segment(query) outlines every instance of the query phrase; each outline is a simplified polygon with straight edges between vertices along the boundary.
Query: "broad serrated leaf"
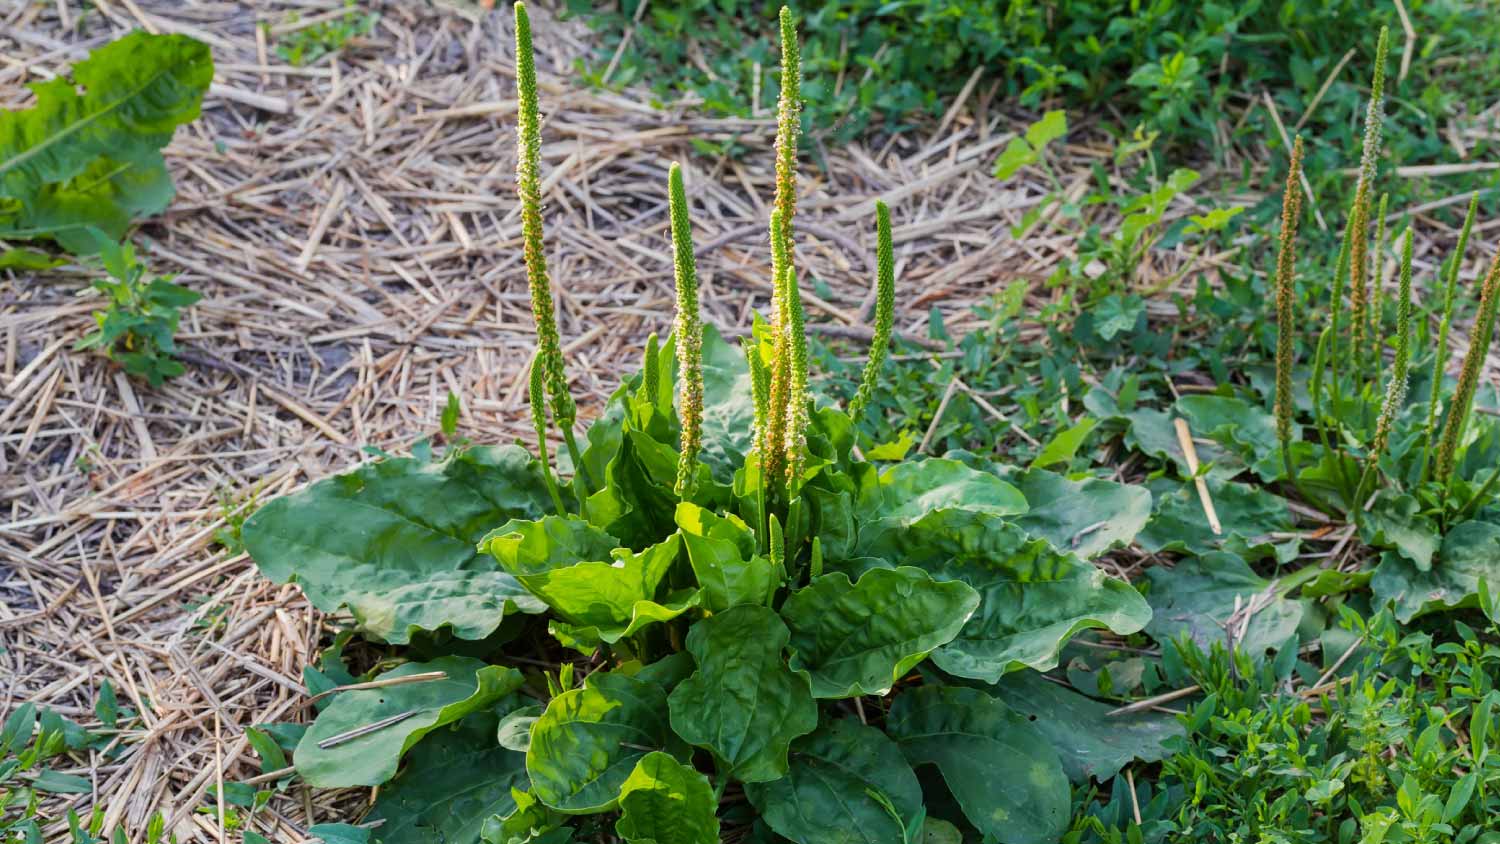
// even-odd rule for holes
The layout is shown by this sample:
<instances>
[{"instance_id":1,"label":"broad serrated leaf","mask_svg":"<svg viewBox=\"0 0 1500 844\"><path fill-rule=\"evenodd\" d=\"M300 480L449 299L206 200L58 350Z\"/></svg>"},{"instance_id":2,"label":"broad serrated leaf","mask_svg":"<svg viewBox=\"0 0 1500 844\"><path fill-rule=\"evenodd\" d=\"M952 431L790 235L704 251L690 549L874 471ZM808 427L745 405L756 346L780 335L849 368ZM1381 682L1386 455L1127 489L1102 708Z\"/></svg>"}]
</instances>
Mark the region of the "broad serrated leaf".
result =
<instances>
[{"instance_id":1,"label":"broad serrated leaf","mask_svg":"<svg viewBox=\"0 0 1500 844\"><path fill-rule=\"evenodd\" d=\"M396 679L415 674L443 672L446 678L340 692L306 732L294 751L293 764L308 783L318 787L376 786L394 777L401 756L430 731L488 707L523 684L523 676L515 669L487 665L473 658L448 656L425 663L408 663L382 675L379 679Z\"/></svg>"},{"instance_id":2,"label":"broad serrated leaf","mask_svg":"<svg viewBox=\"0 0 1500 844\"><path fill-rule=\"evenodd\" d=\"M969 822L982 833L1006 844L1052 844L1068 828L1071 789L1056 752L1030 721L995 698L969 687L922 686L898 696L887 718L887 731L913 766L931 764L937 768Z\"/></svg>"},{"instance_id":3,"label":"broad serrated leaf","mask_svg":"<svg viewBox=\"0 0 1500 844\"><path fill-rule=\"evenodd\" d=\"M936 649L929 658L942 670L955 675L993 682L1006 672L1024 667L1045 671L1056 666L1063 643L1079 632L1091 628L1107 628L1121 635L1139 631L1150 618L1149 606L1129 584L1110 578L1094 566L1073 555L1057 552L1044 540L1029 538L1021 528L990 514L947 511L931 515L906 530L888 532L865 552L871 556L924 568L934 579L963 581L980 594L982 603L953 641Z\"/></svg>"},{"instance_id":4,"label":"broad serrated leaf","mask_svg":"<svg viewBox=\"0 0 1500 844\"><path fill-rule=\"evenodd\" d=\"M526 764L535 796L548 807L567 813L590 813L614 808L623 784L644 754L669 748L673 741L667 715L667 694L656 684L618 674L597 671L586 679L584 687L568 691L552 699L532 729Z\"/></svg>"},{"instance_id":5,"label":"broad serrated leaf","mask_svg":"<svg viewBox=\"0 0 1500 844\"><path fill-rule=\"evenodd\" d=\"M399 776L381 789L367 820L382 822L371 831L374 844L425 844L439 840L448 844L478 844L482 827L491 816L509 814L516 806L511 789L526 787L525 755L495 744L497 718L493 712L479 712L467 717L451 727L435 729L412 749Z\"/></svg>"},{"instance_id":6,"label":"broad serrated leaf","mask_svg":"<svg viewBox=\"0 0 1500 844\"><path fill-rule=\"evenodd\" d=\"M848 718L824 724L817 731L796 741L790 749L788 775L773 782L748 784L744 792L774 832L798 844L905 844L905 826L922 810L922 794L919 782L896 744L879 730ZM893 816L881 798L897 811L899 818Z\"/></svg>"},{"instance_id":7,"label":"broad serrated leaf","mask_svg":"<svg viewBox=\"0 0 1500 844\"><path fill-rule=\"evenodd\" d=\"M653 842L657 844L716 844L719 839L719 822L716 816L717 807L713 787L704 775L680 763L667 753L655 752L642 757L621 788L619 801L621 816L615 826L616 833L627 842Z\"/></svg>"},{"instance_id":8,"label":"broad serrated leaf","mask_svg":"<svg viewBox=\"0 0 1500 844\"><path fill-rule=\"evenodd\" d=\"M349 473L320 481L300 492L272 500L249 518L242 529L245 546L265 576L277 583L296 581L314 606L329 613L347 604L359 625L371 635L399 645L408 642L413 631L451 627L459 638L481 639L493 632L507 612L539 613L546 607L475 550L475 543L489 529L512 518L535 518L551 506L536 462L518 447L462 451L435 463L402 457L364 465Z\"/></svg>"},{"instance_id":9,"label":"broad serrated leaf","mask_svg":"<svg viewBox=\"0 0 1500 844\"><path fill-rule=\"evenodd\" d=\"M813 730L817 724L817 710L806 673L790 670L782 654L790 633L775 612L765 607L744 605L699 621L688 633L685 647L697 663L695 673L675 688L669 698L672 729L688 743L709 749L735 777L745 782L771 781L787 773L786 752L790 741Z\"/></svg>"},{"instance_id":10,"label":"broad serrated leaf","mask_svg":"<svg viewBox=\"0 0 1500 844\"><path fill-rule=\"evenodd\" d=\"M814 697L840 698L886 694L897 680L936 648L949 642L957 635L979 604L979 595L961 581L937 582L919 568L870 569L855 582L839 571L813 579L807 586L793 593L782 607L781 615L791 632L792 669L808 671Z\"/></svg>"}]
</instances>

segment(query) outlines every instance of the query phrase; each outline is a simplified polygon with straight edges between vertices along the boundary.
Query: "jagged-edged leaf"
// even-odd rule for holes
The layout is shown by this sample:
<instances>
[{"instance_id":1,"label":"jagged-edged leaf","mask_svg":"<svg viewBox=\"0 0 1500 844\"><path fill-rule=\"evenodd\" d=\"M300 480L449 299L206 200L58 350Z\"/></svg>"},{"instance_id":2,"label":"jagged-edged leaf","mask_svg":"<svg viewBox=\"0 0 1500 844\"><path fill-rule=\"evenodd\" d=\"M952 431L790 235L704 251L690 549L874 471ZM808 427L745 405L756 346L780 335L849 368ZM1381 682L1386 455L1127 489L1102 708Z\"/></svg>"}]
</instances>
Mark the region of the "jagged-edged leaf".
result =
<instances>
[{"instance_id":1,"label":"jagged-edged leaf","mask_svg":"<svg viewBox=\"0 0 1500 844\"><path fill-rule=\"evenodd\" d=\"M1014 522L1035 537L1046 539L1055 549L1089 559L1117 545L1128 545L1146 524L1151 515L1152 497L1145 487L1115 483L1099 479L1075 481L1058 474L1042 470L1032 470L1018 476L1015 480L1029 506L1026 512L1014 518Z\"/></svg>"},{"instance_id":2,"label":"jagged-edged leaf","mask_svg":"<svg viewBox=\"0 0 1500 844\"><path fill-rule=\"evenodd\" d=\"M457 637L481 639L495 630L507 611L540 612L546 607L521 591L513 578L479 555L474 544L489 529L512 518L535 518L551 506L537 463L519 447L459 451L436 463L401 457L369 464L269 502L248 519L243 528L244 544L263 574L276 583L296 581L314 606L329 613L347 604L360 625L372 635L400 645L408 642L412 631L452 626Z\"/></svg>"},{"instance_id":3,"label":"jagged-edged leaf","mask_svg":"<svg viewBox=\"0 0 1500 844\"><path fill-rule=\"evenodd\" d=\"M680 763L666 753L654 752L642 757L621 788L619 801L621 816L615 826L616 833L627 842L654 842L658 844L716 844L719 839L719 822L716 816L717 804L712 786L703 774Z\"/></svg>"},{"instance_id":4,"label":"jagged-edged leaf","mask_svg":"<svg viewBox=\"0 0 1500 844\"><path fill-rule=\"evenodd\" d=\"M1361 537L1367 544L1382 548L1392 548L1410 560L1419 571L1428 571L1441 545L1442 537L1438 525L1429 517L1421 513L1419 504L1411 495L1397 494L1390 490L1382 490L1377 493L1359 525Z\"/></svg>"},{"instance_id":5,"label":"jagged-edged leaf","mask_svg":"<svg viewBox=\"0 0 1500 844\"><path fill-rule=\"evenodd\" d=\"M922 686L898 696L887 718L887 731L913 766L931 764L937 768L969 822L982 833L1006 844L1051 844L1068 828L1071 790L1057 753L1030 721L995 698L975 689L949 686Z\"/></svg>"},{"instance_id":6,"label":"jagged-edged leaf","mask_svg":"<svg viewBox=\"0 0 1500 844\"><path fill-rule=\"evenodd\" d=\"M1026 511L1027 503L1020 491L994 474L972 468L956 459L930 458L925 460L901 462L878 474L869 473L861 490L859 503L862 520L889 526L910 525L930 513L950 509L998 515L1015 515Z\"/></svg>"},{"instance_id":7,"label":"jagged-edged leaf","mask_svg":"<svg viewBox=\"0 0 1500 844\"><path fill-rule=\"evenodd\" d=\"M841 571L815 578L805 587L793 593L782 606L782 617L791 632L791 668L808 671L814 696L824 699L886 694L895 682L934 649L954 639L980 603L978 593L959 581L936 581L919 568L902 567L893 569L870 569L854 583Z\"/></svg>"},{"instance_id":8,"label":"jagged-edged leaf","mask_svg":"<svg viewBox=\"0 0 1500 844\"><path fill-rule=\"evenodd\" d=\"M757 556L755 535L744 522L732 514L722 516L691 503L683 502L676 507L676 521L701 593L704 607L711 612L720 612L740 604L767 605L773 591L781 585L782 576L765 556Z\"/></svg>"},{"instance_id":9,"label":"jagged-edged leaf","mask_svg":"<svg viewBox=\"0 0 1500 844\"><path fill-rule=\"evenodd\" d=\"M896 560L925 569L936 579L964 581L981 595L981 604L953 641L932 651L931 661L950 674L993 682L1006 672L1024 667L1045 671L1056 666L1063 643L1085 628L1107 628L1121 635L1139 631L1151 617L1148 605L1129 584L1107 577L1102 571L1073 555L1056 552L1045 540L1029 538L1022 529L988 513L937 512L904 530L887 532L866 552L887 561Z\"/></svg>"},{"instance_id":10,"label":"jagged-edged leaf","mask_svg":"<svg viewBox=\"0 0 1500 844\"><path fill-rule=\"evenodd\" d=\"M1064 770L1073 782L1083 784L1091 777L1105 783L1133 760L1155 763L1169 754L1163 743L1167 738L1184 734L1184 729L1174 716L1154 713L1141 713L1123 716L1107 716L1113 706L1096 701L1032 672L1016 672L1002 677L993 692L1012 709L1030 718L1032 724L1057 752Z\"/></svg>"},{"instance_id":11,"label":"jagged-edged leaf","mask_svg":"<svg viewBox=\"0 0 1500 844\"><path fill-rule=\"evenodd\" d=\"M1500 525L1470 520L1453 527L1444 538L1440 554L1429 571L1421 571L1409 559L1387 552L1371 578L1370 587L1378 604L1391 603L1397 618L1404 623L1429 612L1479 606L1479 582L1484 579L1492 588L1500 582Z\"/></svg>"},{"instance_id":12,"label":"jagged-edged leaf","mask_svg":"<svg viewBox=\"0 0 1500 844\"><path fill-rule=\"evenodd\" d=\"M572 628L594 628L593 636L615 642L631 625L672 618L687 607L666 608L653 603L658 586L679 555L680 539L676 534L638 553L626 548L605 548L613 539L579 518L550 516L537 521L512 522L497 529L484 539L480 546L494 557L501 567L551 608Z\"/></svg>"},{"instance_id":13,"label":"jagged-edged leaf","mask_svg":"<svg viewBox=\"0 0 1500 844\"><path fill-rule=\"evenodd\" d=\"M480 832L480 839L487 844L565 844L572 840L573 829L562 825L566 817L540 802L531 792L514 788L510 794L515 806L507 813L497 813L485 821Z\"/></svg>"},{"instance_id":14,"label":"jagged-edged leaf","mask_svg":"<svg viewBox=\"0 0 1500 844\"><path fill-rule=\"evenodd\" d=\"M1149 486L1155 502L1155 513L1136 539L1149 552L1167 551L1203 554L1226 550L1252 560L1272 555L1288 563L1297 554L1297 541L1292 539L1279 542L1277 534L1290 533L1295 527L1287 501L1261 487L1216 480L1211 473L1206 482L1223 531L1222 535L1215 535L1207 519L1194 483L1160 479Z\"/></svg>"},{"instance_id":15,"label":"jagged-edged leaf","mask_svg":"<svg viewBox=\"0 0 1500 844\"><path fill-rule=\"evenodd\" d=\"M8 207L0 202L0 234L6 237L53 236L72 250L93 251L96 241L84 229L94 225L115 239L121 236L132 215L161 211L173 193L160 153L178 126L196 118L214 71L208 46L182 35L155 35L138 31L98 48L72 68L71 79L60 78L32 84L37 104L30 109L0 113L0 196L16 200Z\"/></svg>"},{"instance_id":16,"label":"jagged-edged leaf","mask_svg":"<svg viewBox=\"0 0 1500 844\"><path fill-rule=\"evenodd\" d=\"M905 844L904 826L922 809L922 792L917 779L896 744L881 731L849 717L827 723L791 745L788 775L773 782L746 784L745 793L772 831L798 844ZM881 798L892 806L900 818L893 817Z\"/></svg>"},{"instance_id":17,"label":"jagged-edged leaf","mask_svg":"<svg viewBox=\"0 0 1500 844\"><path fill-rule=\"evenodd\" d=\"M672 727L684 741L710 750L736 778L748 783L777 779L787 772L787 747L793 739L812 731L817 726L817 710L806 673L791 671L782 655L790 635L785 625L772 609L744 604L696 623L686 637L686 647L698 666L692 676L675 688L669 698Z\"/></svg>"},{"instance_id":18,"label":"jagged-edged leaf","mask_svg":"<svg viewBox=\"0 0 1500 844\"><path fill-rule=\"evenodd\" d=\"M554 697L532 728L526 764L535 796L548 807L570 814L599 812L615 807L622 786L644 754L669 748L672 743L665 692L656 684L619 674L600 671L588 676L583 687Z\"/></svg>"},{"instance_id":19,"label":"jagged-edged leaf","mask_svg":"<svg viewBox=\"0 0 1500 844\"><path fill-rule=\"evenodd\" d=\"M338 693L303 736L294 753L294 764L307 783L319 787L375 786L386 782L395 774L402 755L427 733L485 708L522 686L523 676L515 669L488 665L471 658L450 656L424 663L408 663L381 675L381 679L395 679L415 674L443 672L447 677Z\"/></svg>"},{"instance_id":20,"label":"jagged-edged leaf","mask_svg":"<svg viewBox=\"0 0 1500 844\"><path fill-rule=\"evenodd\" d=\"M436 840L452 844L478 844L483 823L493 815L508 815L515 807L512 789L526 787L525 755L495 744L497 718L493 712L481 712L468 716L452 727L436 729L413 748L400 775L382 789L367 820L381 822L371 831L374 844L427 844Z\"/></svg>"},{"instance_id":21,"label":"jagged-edged leaf","mask_svg":"<svg viewBox=\"0 0 1500 844\"><path fill-rule=\"evenodd\" d=\"M1246 626L1234 626L1233 645L1259 657L1283 644L1297 629L1303 615L1302 603L1280 596L1275 582L1260 577L1238 556L1223 552L1215 552L1181 561L1171 568L1151 568L1146 571L1152 586L1147 598L1154 612L1145 631L1160 643L1186 635L1205 651L1215 642L1228 644L1230 633L1226 628L1238 605L1243 611L1256 602Z\"/></svg>"}]
</instances>

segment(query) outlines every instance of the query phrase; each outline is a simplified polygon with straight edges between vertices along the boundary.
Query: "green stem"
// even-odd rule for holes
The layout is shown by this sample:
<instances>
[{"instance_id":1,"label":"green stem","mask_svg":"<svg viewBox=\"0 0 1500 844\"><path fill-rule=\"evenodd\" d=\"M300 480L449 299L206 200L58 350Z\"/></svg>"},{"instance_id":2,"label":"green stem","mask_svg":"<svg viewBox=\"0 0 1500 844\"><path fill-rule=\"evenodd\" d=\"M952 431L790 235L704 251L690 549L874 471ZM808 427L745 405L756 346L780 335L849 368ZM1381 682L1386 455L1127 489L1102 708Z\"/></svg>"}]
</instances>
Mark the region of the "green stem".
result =
<instances>
[{"instance_id":1,"label":"green stem","mask_svg":"<svg viewBox=\"0 0 1500 844\"><path fill-rule=\"evenodd\" d=\"M1496 485L1500 480L1500 463L1497 463L1487 480L1465 506L1454 517L1455 521L1461 522L1478 509L1489 495L1493 492Z\"/></svg>"}]
</instances>

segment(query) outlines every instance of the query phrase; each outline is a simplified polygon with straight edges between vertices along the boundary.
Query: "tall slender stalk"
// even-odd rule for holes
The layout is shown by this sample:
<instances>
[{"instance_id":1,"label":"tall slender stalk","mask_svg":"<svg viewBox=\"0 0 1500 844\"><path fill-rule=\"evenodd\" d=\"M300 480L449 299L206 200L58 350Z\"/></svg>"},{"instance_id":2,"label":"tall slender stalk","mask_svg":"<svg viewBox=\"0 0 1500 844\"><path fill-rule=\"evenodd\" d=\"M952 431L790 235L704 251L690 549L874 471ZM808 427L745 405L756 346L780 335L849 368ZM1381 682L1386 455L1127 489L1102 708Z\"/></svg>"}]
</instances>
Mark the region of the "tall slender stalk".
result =
<instances>
[{"instance_id":1,"label":"tall slender stalk","mask_svg":"<svg viewBox=\"0 0 1500 844\"><path fill-rule=\"evenodd\" d=\"M1465 356L1457 387L1451 401L1437 453L1436 479L1445 485L1449 485L1456 466L1458 449L1471 411L1481 372L1490 347L1500 292L1500 252L1497 253L1482 284L1479 310L1470 332L1469 347Z\"/></svg>"},{"instance_id":2,"label":"tall slender stalk","mask_svg":"<svg viewBox=\"0 0 1500 844\"><path fill-rule=\"evenodd\" d=\"M1448 344L1454 309L1458 276L1476 215L1479 196L1477 190L1472 195L1456 248L1446 269L1442 315L1434 356L1421 466L1420 481L1425 482L1429 476L1431 450L1436 432L1437 409L1448 359Z\"/></svg>"},{"instance_id":3,"label":"tall slender stalk","mask_svg":"<svg viewBox=\"0 0 1500 844\"><path fill-rule=\"evenodd\" d=\"M543 244L540 180L540 126L535 67L529 18L523 1L515 4L518 122L517 188L521 206L524 257L539 353L554 419L563 432L577 476L583 477L585 470L573 431L576 420L576 405L569 392Z\"/></svg>"},{"instance_id":4,"label":"tall slender stalk","mask_svg":"<svg viewBox=\"0 0 1500 844\"><path fill-rule=\"evenodd\" d=\"M1367 465L1355 500L1362 500L1366 481L1378 476L1378 460L1387 447L1395 417L1404 403L1407 392L1409 371L1411 322L1412 252L1413 231L1408 225L1403 243L1400 273L1398 313L1395 357L1391 376L1388 382L1384 400L1369 453Z\"/></svg>"},{"instance_id":5,"label":"tall slender stalk","mask_svg":"<svg viewBox=\"0 0 1500 844\"><path fill-rule=\"evenodd\" d=\"M544 368L541 364L539 349L529 364L529 402L533 426L537 440L537 450L542 469L544 482L553 501L557 514L562 517L566 512L550 463L546 438L546 409L544 379Z\"/></svg>"},{"instance_id":6,"label":"tall slender stalk","mask_svg":"<svg viewBox=\"0 0 1500 844\"><path fill-rule=\"evenodd\" d=\"M1284 468L1289 480L1296 482L1291 456L1293 417L1295 412L1292 379L1295 352L1294 335L1296 330L1294 310L1295 242L1302 201L1300 180L1303 151L1302 138L1298 136L1294 139L1284 194L1279 248L1275 274L1277 326L1275 415Z\"/></svg>"},{"instance_id":7,"label":"tall slender stalk","mask_svg":"<svg viewBox=\"0 0 1500 844\"><path fill-rule=\"evenodd\" d=\"M653 331L646 340L642 390L653 407L657 406L660 396L660 381L659 360L660 352L658 335Z\"/></svg>"},{"instance_id":8,"label":"tall slender stalk","mask_svg":"<svg viewBox=\"0 0 1500 844\"><path fill-rule=\"evenodd\" d=\"M1368 303L1367 274L1368 270L1370 197L1380 147L1384 109L1383 97L1389 33L1387 28L1382 27L1378 41L1371 97L1366 110L1358 181L1351 217L1352 234L1349 267L1351 278L1353 350L1352 356L1363 377L1363 366Z\"/></svg>"},{"instance_id":9,"label":"tall slender stalk","mask_svg":"<svg viewBox=\"0 0 1500 844\"><path fill-rule=\"evenodd\" d=\"M669 200L674 259L677 306L675 326L677 358L679 366L680 402L679 414L681 426L679 459L675 492L684 500L690 497L696 480L698 455L701 445L703 407L702 330L691 224L680 164L673 162L669 170Z\"/></svg>"},{"instance_id":10,"label":"tall slender stalk","mask_svg":"<svg viewBox=\"0 0 1500 844\"><path fill-rule=\"evenodd\" d=\"M768 434L763 460L763 483L774 484L775 494L800 471L802 424L806 411L804 402L806 381L805 338L801 335L800 304L792 258L792 223L795 212L797 147L800 128L800 51L790 8L783 7L780 14L781 72L777 135L775 143L775 195L769 235L773 259L773 317L774 351L770 375Z\"/></svg>"},{"instance_id":11,"label":"tall slender stalk","mask_svg":"<svg viewBox=\"0 0 1500 844\"><path fill-rule=\"evenodd\" d=\"M1369 310L1370 322L1370 357L1372 369L1372 379L1377 385L1383 362L1384 301L1385 297L1383 264L1386 251L1388 193L1382 193L1376 212L1376 248L1370 257L1371 267L1369 273L1371 281L1371 306Z\"/></svg>"},{"instance_id":12,"label":"tall slender stalk","mask_svg":"<svg viewBox=\"0 0 1500 844\"><path fill-rule=\"evenodd\" d=\"M848 412L852 421L857 423L872 395L889 348L894 319L894 262L889 210L884 202L877 200L877 265L875 327L867 361L861 376L860 385L848 404Z\"/></svg>"}]
</instances>

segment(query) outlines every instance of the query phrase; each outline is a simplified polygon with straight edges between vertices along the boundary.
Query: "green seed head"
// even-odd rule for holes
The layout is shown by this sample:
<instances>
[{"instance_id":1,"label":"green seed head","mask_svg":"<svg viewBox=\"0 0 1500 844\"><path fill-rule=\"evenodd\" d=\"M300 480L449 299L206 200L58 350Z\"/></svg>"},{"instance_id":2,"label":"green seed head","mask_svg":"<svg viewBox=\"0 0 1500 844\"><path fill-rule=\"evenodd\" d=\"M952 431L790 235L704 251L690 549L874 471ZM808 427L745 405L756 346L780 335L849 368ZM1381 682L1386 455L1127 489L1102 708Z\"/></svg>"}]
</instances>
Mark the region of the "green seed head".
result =
<instances>
[{"instance_id":1,"label":"green seed head","mask_svg":"<svg viewBox=\"0 0 1500 844\"><path fill-rule=\"evenodd\" d=\"M669 196L677 301L677 312L675 325L677 354L679 365L681 437L676 492L682 497L690 496L696 475L697 457L700 448L703 410L702 333L699 309L698 286L691 228L681 168L675 161L669 169Z\"/></svg>"},{"instance_id":2,"label":"green seed head","mask_svg":"<svg viewBox=\"0 0 1500 844\"><path fill-rule=\"evenodd\" d=\"M1497 307L1500 303L1500 253L1497 253L1481 286L1481 297L1478 313L1471 328L1469 347L1464 359L1457 387L1449 407L1438 451L1437 480L1447 482L1456 467L1458 446L1460 445L1492 339Z\"/></svg>"},{"instance_id":3,"label":"green seed head","mask_svg":"<svg viewBox=\"0 0 1500 844\"><path fill-rule=\"evenodd\" d=\"M850 418L857 422L872 396L882 366L888 352L894 321L894 262L889 210L885 203L877 200L877 263L875 327L867 362L862 374L860 385L848 407Z\"/></svg>"},{"instance_id":4,"label":"green seed head","mask_svg":"<svg viewBox=\"0 0 1500 844\"><path fill-rule=\"evenodd\" d=\"M1302 140L1299 136L1294 140L1284 194L1280 241L1275 276L1275 288L1278 334L1276 356L1276 379L1275 412L1279 440L1288 463L1294 412L1292 369L1294 364L1295 304L1295 242L1302 201L1300 178L1303 152Z\"/></svg>"}]
</instances>

